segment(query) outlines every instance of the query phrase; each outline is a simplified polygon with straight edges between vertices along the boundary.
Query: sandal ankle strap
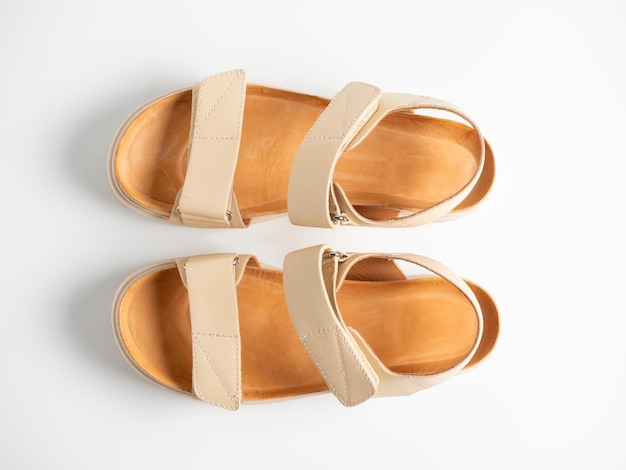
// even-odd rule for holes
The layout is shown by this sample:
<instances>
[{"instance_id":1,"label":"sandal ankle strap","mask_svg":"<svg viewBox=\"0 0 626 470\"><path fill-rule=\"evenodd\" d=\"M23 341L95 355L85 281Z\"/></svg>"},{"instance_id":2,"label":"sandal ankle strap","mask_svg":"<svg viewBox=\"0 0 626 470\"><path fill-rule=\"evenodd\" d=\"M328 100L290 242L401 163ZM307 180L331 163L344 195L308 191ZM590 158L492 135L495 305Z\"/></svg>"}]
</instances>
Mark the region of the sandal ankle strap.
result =
<instances>
[{"instance_id":1,"label":"sandal ankle strap","mask_svg":"<svg viewBox=\"0 0 626 470\"><path fill-rule=\"evenodd\" d=\"M479 180L485 161L485 143L480 129L464 112L447 102L429 97L395 93L383 93L375 86L357 82L349 84L335 96L307 134L299 148L291 170L288 192L288 212L290 221L297 225L331 228L341 224L367 226L392 227L413 227L438 219L450 212L466 198ZM343 153L358 146L386 116L395 112L412 113L422 109L431 109L449 112L467 121L477 134L480 147L476 159L476 169L471 179L456 193L428 208L416 213L404 214L402 209L395 211L402 213L398 218L375 220L364 216L353 206L340 185L333 181L334 167Z\"/></svg>"},{"instance_id":2,"label":"sandal ankle strap","mask_svg":"<svg viewBox=\"0 0 626 470\"><path fill-rule=\"evenodd\" d=\"M298 336L330 389L343 405L352 406L359 404L374 396L408 395L440 383L459 373L470 361L478 348L482 337L483 319L480 305L472 290L461 278L439 262L428 258L410 254L382 254L336 253L326 244L289 253L284 261L284 279L285 293L289 312ZM384 280L398 278L400 272L394 260L403 260L420 266L442 277L456 287L469 301L476 315L478 324L477 334L473 346L465 358L450 368L439 373L424 375L395 373L385 366L358 331L346 325L337 306L336 295L345 279L349 277L359 263L366 260L380 260L385 263L392 262L391 267L382 269Z\"/></svg>"}]
</instances>

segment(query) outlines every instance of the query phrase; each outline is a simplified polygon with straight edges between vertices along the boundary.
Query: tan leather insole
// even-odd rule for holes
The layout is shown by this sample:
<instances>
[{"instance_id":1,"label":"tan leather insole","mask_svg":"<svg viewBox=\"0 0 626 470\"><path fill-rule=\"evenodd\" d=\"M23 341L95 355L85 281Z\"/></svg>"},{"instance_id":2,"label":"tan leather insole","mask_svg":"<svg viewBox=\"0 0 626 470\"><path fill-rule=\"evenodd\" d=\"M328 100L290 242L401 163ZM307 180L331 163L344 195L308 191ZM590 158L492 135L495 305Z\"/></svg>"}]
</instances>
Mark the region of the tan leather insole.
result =
<instances>
[{"instance_id":1,"label":"tan leather insole","mask_svg":"<svg viewBox=\"0 0 626 470\"><path fill-rule=\"evenodd\" d=\"M477 321L474 312L466 298L449 283L440 278L422 278L410 280L380 282L368 281L346 281L338 293L338 305L347 325L354 327L365 339L384 363L396 372L423 374L435 373L451 367L466 357L474 342L477 330ZM284 296L281 271L248 266L237 288L241 337L242 369L242 394L244 400L277 398L326 390L327 387L297 335L291 323ZM120 336L129 356L149 377L171 388L190 393L192 389L192 348L188 296L176 267L167 268L146 274L130 285L120 303L118 314ZM483 340L471 364L475 364L491 351L498 333L498 317L495 305L488 294L477 286L470 284L481 304L485 321Z\"/></svg>"},{"instance_id":2,"label":"tan leather insole","mask_svg":"<svg viewBox=\"0 0 626 470\"><path fill-rule=\"evenodd\" d=\"M384 119L365 141L339 158L334 178L344 189L354 205L362 208L364 216L376 217L376 207L416 211L423 210L456 193L471 179L476 169L479 142L476 133L468 126L449 120L397 113ZM303 138L330 101L322 98L248 84L240 147L233 188L244 220L287 211L287 189L292 162ZM152 103L135 117L122 133L114 157L113 176L126 195L137 204L165 217L171 212L177 193L183 185L187 162L192 93L189 89L173 94ZM480 180L470 195L456 210L468 208L478 203L488 192L493 178L493 156L487 147L486 163Z\"/></svg>"}]
</instances>

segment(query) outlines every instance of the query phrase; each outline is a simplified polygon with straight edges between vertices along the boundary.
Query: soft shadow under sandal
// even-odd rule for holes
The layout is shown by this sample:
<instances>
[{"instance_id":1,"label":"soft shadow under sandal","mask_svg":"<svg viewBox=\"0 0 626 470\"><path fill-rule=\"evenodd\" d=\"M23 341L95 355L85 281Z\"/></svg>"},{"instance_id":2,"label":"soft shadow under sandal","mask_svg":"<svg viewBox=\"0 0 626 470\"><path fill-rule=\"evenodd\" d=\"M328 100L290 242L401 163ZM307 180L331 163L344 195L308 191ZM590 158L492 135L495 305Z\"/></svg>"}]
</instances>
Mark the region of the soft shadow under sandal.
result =
<instances>
[{"instance_id":1,"label":"soft shadow under sandal","mask_svg":"<svg viewBox=\"0 0 626 470\"><path fill-rule=\"evenodd\" d=\"M436 99L406 94L384 93L373 85L350 83L331 100L247 83L243 70L236 70L209 77L192 88L167 94L144 105L125 121L114 140L109 157L109 176L115 192L126 204L142 213L180 224L204 227L247 227L251 221L288 213L292 222L299 225L333 227L340 224L401 227L418 225L435 220L461 215L475 207L488 193L494 178L494 162L491 150L473 121L454 106ZM463 119L468 125L455 121L415 114L429 109L446 111Z\"/></svg>"},{"instance_id":2,"label":"soft shadow under sandal","mask_svg":"<svg viewBox=\"0 0 626 470\"><path fill-rule=\"evenodd\" d=\"M118 344L129 362L143 375L156 383L228 409L238 409L242 400L260 400L298 396L330 389L345 406L356 405L373 396L406 395L432 386L482 361L494 347L499 329L498 311L490 295L477 285L464 281L438 262L417 255L353 254L336 253L324 245L292 252L285 258L285 272L260 265L253 256L232 254L204 255L160 263L132 275L120 288L114 307L114 324ZM439 276L407 278L394 260L405 260L426 268Z\"/></svg>"}]
</instances>

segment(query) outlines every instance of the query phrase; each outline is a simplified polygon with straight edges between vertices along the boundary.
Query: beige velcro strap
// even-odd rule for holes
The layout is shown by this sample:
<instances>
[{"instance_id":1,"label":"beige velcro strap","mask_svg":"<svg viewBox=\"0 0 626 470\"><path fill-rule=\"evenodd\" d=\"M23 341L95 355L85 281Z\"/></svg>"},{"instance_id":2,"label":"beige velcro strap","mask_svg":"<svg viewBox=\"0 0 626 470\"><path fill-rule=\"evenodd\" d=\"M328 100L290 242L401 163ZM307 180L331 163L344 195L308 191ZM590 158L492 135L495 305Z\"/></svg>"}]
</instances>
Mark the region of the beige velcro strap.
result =
<instances>
[{"instance_id":1,"label":"beige velcro strap","mask_svg":"<svg viewBox=\"0 0 626 470\"><path fill-rule=\"evenodd\" d=\"M244 226L237 208L233 201L233 181L239 150L246 90L245 75L244 70L234 70L209 77L193 88L192 113L190 130L188 164L183 186L179 192L171 217L187 225L206 227L237 227Z\"/></svg>"},{"instance_id":2,"label":"beige velcro strap","mask_svg":"<svg viewBox=\"0 0 626 470\"><path fill-rule=\"evenodd\" d=\"M236 286L250 257L240 257L234 254L219 254L195 256L176 260L181 277L188 291L193 351L193 361L192 378L193 392L198 398L226 409L234 410L239 408L241 401L241 363L240 340Z\"/></svg>"},{"instance_id":3,"label":"beige velcro strap","mask_svg":"<svg viewBox=\"0 0 626 470\"><path fill-rule=\"evenodd\" d=\"M485 144L480 129L465 113L447 102L429 97L395 93L381 93L377 87L360 83L351 83L336 95L302 142L293 164L289 183L288 200L289 221L297 225L321 227L333 227L339 224L386 227L413 227L438 219L450 212L468 196L481 175L485 158ZM365 217L356 210L341 187L331 179L337 161L343 152L352 149L362 142L387 115L396 112L413 113L420 109L434 109L452 113L467 121L477 134L481 146L476 163L476 170L472 178L455 194L422 211L387 220L376 220Z\"/></svg>"},{"instance_id":4,"label":"beige velcro strap","mask_svg":"<svg viewBox=\"0 0 626 470\"><path fill-rule=\"evenodd\" d=\"M347 219L346 223L353 225L387 227L412 227L424 224L439 219L451 211L467 197L476 184L482 172L485 159L485 145L484 138L478 126L468 115L455 106L447 102L431 97L397 93L383 93L379 101L379 105L375 113L363 126L345 150L349 150L359 145L382 120L391 113L398 112L413 113L422 109L429 109L443 111L456 115L468 123L476 133L481 147L476 163L476 169L472 178L456 193L428 208L419 212L388 220L373 220L362 216L352 205L339 185L334 184L334 193L341 212Z\"/></svg>"},{"instance_id":5,"label":"beige velcro strap","mask_svg":"<svg viewBox=\"0 0 626 470\"><path fill-rule=\"evenodd\" d=\"M409 262L422 267L446 280L462 293L470 303L476 315L478 327L476 337L472 348L463 360L452 367L436 374L420 375L395 373L386 367L369 346L365 340L358 332L351 328L350 329L361 348L380 378L380 383L376 393L376 397L385 396L393 396L408 395L441 383L459 373L470 361L479 347L483 330L483 319L481 307L474 293L463 279L443 264L433 259L417 255L405 253L401 254L370 254L369 257L383 258L389 260L400 260ZM349 265L352 257L363 256L356 254L348 257L345 264ZM346 266L345 271L351 268Z\"/></svg>"},{"instance_id":6,"label":"beige velcro strap","mask_svg":"<svg viewBox=\"0 0 626 470\"><path fill-rule=\"evenodd\" d=\"M318 246L289 253L284 262L284 286L287 303L292 322L299 337L328 386L344 406L354 406L372 397L378 385L378 379L374 370L367 360L336 310L334 281L337 267L337 259L328 255L330 251L326 246Z\"/></svg>"},{"instance_id":7,"label":"beige velcro strap","mask_svg":"<svg viewBox=\"0 0 626 470\"><path fill-rule=\"evenodd\" d=\"M438 384L459 373L470 361L480 344L483 328L482 312L479 303L470 287L457 275L444 265L432 259L412 254L346 254L333 252L330 247L322 245L289 253L285 259L284 270L285 293L291 318L298 335L330 389L345 406L357 405L373 396L388 396L407 395ZM337 307L335 297L345 279L360 279L375 280L377 270L381 275L378 280L396 280L404 278L393 260L404 260L420 266L442 277L456 287L470 302L477 316L478 326L477 336L471 350L464 359L449 369L435 374L423 375L395 373L385 366L358 332L345 324ZM381 260L393 264L379 270Z\"/></svg>"},{"instance_id":8,"label":"beige velcro strap","mask_svg":"<svg viewBox=\"0 0 626 470\"><path fill-rule=\"evenodd\" d=\"M332 227L339 222L332 217L339 212L333 213L333 200L331 184L336 161L345 148L376 110L381 90L371 85L355 82L349 84L335 96L305 137L299 148L291 170L288 192L288 211L290 221L297 225L321 227Z\"/></svg>"}]
</instances>

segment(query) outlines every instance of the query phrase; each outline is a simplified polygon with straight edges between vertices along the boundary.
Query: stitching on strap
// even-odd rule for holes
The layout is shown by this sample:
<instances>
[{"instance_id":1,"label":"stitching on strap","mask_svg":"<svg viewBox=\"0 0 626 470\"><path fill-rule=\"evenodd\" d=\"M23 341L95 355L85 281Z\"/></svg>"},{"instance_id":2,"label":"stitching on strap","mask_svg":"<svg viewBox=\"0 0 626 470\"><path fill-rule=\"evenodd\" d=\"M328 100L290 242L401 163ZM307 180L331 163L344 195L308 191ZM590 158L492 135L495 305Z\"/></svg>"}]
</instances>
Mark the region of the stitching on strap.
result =
<instances>
[{"instance_id":1,"label":"stitching on strap","mask_svg":"<svg viewBox=\"0 0 626 470\"><path fill-rule=\"evenodd\" d=\"M350 100L352 95L352 87L349 87L344 108L343 126L342 129L342 139L347 133L347 123Z\"/></svg>"},{"instance_id":2,"label":"stitching on strap","mask_svg":"<svg viewBox=\"0 0 626 470\"><path fill-rule=\"evenodd\" d=\"M432 386L422 382L419 378L409 375L405 374L401 374L402 377L415 384L421 387L424 389L430 388Z\"/></svg>"},{"instance_id":3,"label":"stitching on strap","mask_svg":"<svg viewBox=\"0 0 626 470\"><path fill-rule=\"evenodd\" d=\"M351 128L362 113L378 96L373 96L355 115L354 119L350 123L346 125L348 118L348 104L350 100L352 91L348 89L348 96L346 100L346 106L344 112L344 120L343 124L342 135L338 136L313 136L312 134L316 129L320 121L326 117L326 110L328 110L337 106L337 102L334 100L331 101L326 109L318 118L305 137L307 139L325 139L334 140L343 139L346 135L348 130ZM343 88L338 94L339 95L356 83L350 83ZM362 83L358 83L372 89L377 90L374 86Z\"/></svg>"},{"instance_id":4,"label":"stitching on strap","mask_svg":"<svg viewBox=\"0 0 626 470\"><path fill-rule=\"evenodd\" d=\"M193 335L196 336L219 337L217 338L237 338L240 336L238 335L228 335L213 333L198 332L194 332Z\"/></svg>"},{"instance_id":5,"label":"stitching on strap","mask_svg":"<svg viewBox=\"0 0 626 470\"><path fill-rule=\"evenodd\" d=\"M333 393L344 406L352 406L357 405L367 400L375 391L372 384L355 353L350 346L347 340L339 327L331 327L299 335L302 342L306 349L326 383ZM317 335L322 335L330 332L334 332L337 342L340 364L344 378L344 383L347 388L347 376L343 361L343 357L338 339L341 338L341 340L348 348L354 361L362 375L368 387L370 393L357 401L351 403L348 399L348 392L345 397L338 393L332 382L328 377L316 356L312 351L305 340L306 336Z\"/></svg>"},{"instance_id":6,"label":"stitching on strap","mask_svg":"<svg viewBox=\"0 0 626 470\"><path fill-rule=\"evenodd\" d=\"M200 348L206 360L222 388L223 388L233 405L228 409L235 409L238 402L238 398L231 394L221 378L212 361L210 360L209 355L197 338L197 336L204 336L224 338L238 339L239 335L224 335L208 333L195 332L192 334L193 342L193 367L197 372L197 346ZM215 402L207 398L200 392L201 388L198 382L198 375L196 371L193 375L196 393L197 393L199 397L208 402L217 406L224 406L223 404ZM236 341L236 390L239 390L239 384L240 380L239 375L239 345Z\"/></svg>"},{"instance_id":7,"label":"stitching on strap","mask_svg":"<svg viewBox=\"0 0 626 470\"><path fill-rule=\"evenodd\" d=\"M237 72L223 90L211 107L205 114L200 124L196 121L194 128L194 139L221 139L216 137L200 137L199 134L205 124L210 116L224 97L228 91L241 74L240 72ZM224 75L224 73L211 77L202 83L198 96L198 108L199 106L204 94L204 89L208 82ZM237 139L237 135L233 137L220 138L226 140L232 140ZM240 106L239 117L241 114L241 108Z\"/></svg>"},{"instance_id":8,"label":"stitching on strap","mask_svg":"<svg viewBox=\"0 0 626 470\"><path fill-rule=\"evenodd\" d=\"M323 334L330 331L336 330L339 327L330 327L328 328L327 328L316 330L299 335L299 337L302 341L305 337L316 335Z\"/></svg>"},{"instance_id":9,"label":"stitching on strap","mask_svg":"<svg viewBox=\"0 0 626 470\"><path fill-rule=\"evenodd\" d=\"M343 358L343 354L341 350L341 346L339 340L339 330L337 329L334 336L335 336L336 344L338 351L338 356L342 374L344 383L344 387L345 397L346 401L349 402L349 390L347 376L344 362Z\"/></svg>"}]
</instances>

